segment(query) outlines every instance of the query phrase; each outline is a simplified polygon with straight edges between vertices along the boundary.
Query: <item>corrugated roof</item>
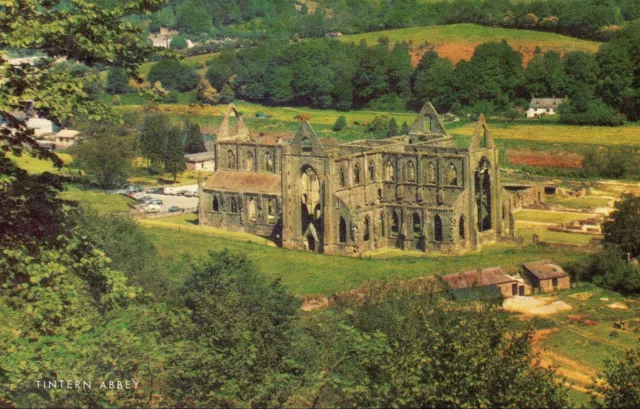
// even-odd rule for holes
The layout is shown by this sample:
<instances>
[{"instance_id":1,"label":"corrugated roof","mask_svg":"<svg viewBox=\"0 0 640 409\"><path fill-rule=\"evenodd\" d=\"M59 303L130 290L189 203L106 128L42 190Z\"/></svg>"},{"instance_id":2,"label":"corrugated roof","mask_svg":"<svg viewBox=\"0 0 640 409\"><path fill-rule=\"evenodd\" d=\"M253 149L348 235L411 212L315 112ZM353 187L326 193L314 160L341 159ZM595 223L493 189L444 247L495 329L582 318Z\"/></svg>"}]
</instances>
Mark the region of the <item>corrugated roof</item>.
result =
<instances>
[{"instance_id":1,"label":"corrugated roof","mask_svg":"<svg viewBox=\"0 0 640 409\"><path fill-rule=\"evenodd\" d=\"M500 267L494 267L492 268L486 268L479 271L468 271L460 273L443 276L442 279L448 284L451 289L462 289L476 287L483 287L501 284L511 282L517 281L502 271Z\"/></svg>"},{"instance_id":2,"label":"corrugated roof","mask_svg":"<svg viewBox=\"0 0 640 409\"><path fill-rule=\"evenodd\" d=\"M199 162L203 161L214 160L215 158L215 152L200 152L202 153L189 154L185 154L184 157L185 160L191 162Z\"/></svg>"},{"instance_id":3,"label":"corrugated roof","mask_svg":"<svg viewBox=\"0 0 640 409\"><path fill-rule=\"evenodd\" d=\"M539 262L525 263L524 262L523 267L534 275L539 279L548 279L564 277L569 275L559 266L549 261L537 261Z\"/></svg>"},{"instance_id":4,"label":"corrugated roof","mask_svg":"<svg viewBox=\"0 0 640 409\"><path fill-rule=\"evenodd\" d=\"M205 182L204 189L209 190L216 190L228 192L249 193L260 193L281 195L281 178L279 174L271 174L247 172L217 171Z\"/></svg>"},{"instance_id":5,"label":"corrugated roof","mask_svg":"<svg viewBox=\"0 0 640 409\"><path fill-rule=\"evenodd\" d=\"M530 105L530 108L544 108L542 109L551 108L556 108L565 101L561 98L532 98Z\"/></svg>"}]
</instances>

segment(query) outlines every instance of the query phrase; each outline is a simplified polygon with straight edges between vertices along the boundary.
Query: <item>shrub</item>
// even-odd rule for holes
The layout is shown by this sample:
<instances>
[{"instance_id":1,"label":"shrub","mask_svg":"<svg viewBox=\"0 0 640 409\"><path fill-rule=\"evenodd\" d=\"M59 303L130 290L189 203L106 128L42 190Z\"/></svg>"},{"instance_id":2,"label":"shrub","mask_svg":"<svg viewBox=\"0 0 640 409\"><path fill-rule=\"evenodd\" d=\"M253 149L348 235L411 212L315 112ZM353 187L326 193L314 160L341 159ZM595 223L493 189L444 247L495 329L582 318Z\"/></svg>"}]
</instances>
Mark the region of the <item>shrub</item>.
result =
<instances>
[{"instance_id":1,"label":"shrub","mask_svg":"<svg viewBox=\"0 0 640 409\"><path fill-rule=\"evenodd\" d=\"M339 116L333 126L333 131L338 132L346 128L347 126L347 121L345 116Z\"/></svg>"}]
</instances>

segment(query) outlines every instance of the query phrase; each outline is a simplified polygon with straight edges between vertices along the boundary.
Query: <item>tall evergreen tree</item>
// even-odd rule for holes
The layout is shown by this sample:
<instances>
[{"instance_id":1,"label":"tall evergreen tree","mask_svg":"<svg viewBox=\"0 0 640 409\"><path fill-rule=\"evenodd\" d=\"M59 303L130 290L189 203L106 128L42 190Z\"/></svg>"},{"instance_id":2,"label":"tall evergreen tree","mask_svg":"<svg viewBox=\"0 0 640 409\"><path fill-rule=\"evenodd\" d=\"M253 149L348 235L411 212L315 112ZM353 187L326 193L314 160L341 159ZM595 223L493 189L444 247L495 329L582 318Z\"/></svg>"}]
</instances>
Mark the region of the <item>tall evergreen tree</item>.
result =
<instances>
[{"instance_id":1,"label":"tall evergreen tree","mask_svg":"<svg viewBox=\"0 0 640 409\"><path fill-rule=\"evenodd\" d=\"M117 67L113 67L108 70L107 76L106 87L106 92L110 94L123 94L127 92L128 88L128 84L129 78L126 72L123 68Z\"/></svg>"},{"instance_id":2,"label":"tall evergreen tree","mask_svg":"<svg viewBox=\"0 0 640 409\"><path fill-rule=\"evenodd\" d=\"M409 127L406 121L404 121L401 128L401 135L408 135L409 133Z\"/></svg>"},{"instance_id":3,"label":"tall evergreen tree","mask_svg":"<svg viewBox=\"0 0 640 409\"><path fill-rule=\"evenodd\" d=\"M219 102L223 104L228 104L234 101L235 97L234 91L233 90L227 82L222 88L219 94Z\"/></svg>"},{"instance_id":4,"label":"tall evergreen tree","mask_svg":"<svg viewBox=\"0 0 640 409\"><path fill-rule=\"evenodd\" d=\"M187 121L184 126L185 140L185 144L184 149L185 153L190 154L204 152L206 151L203 136L201 132L199 124Z\"/></svg>"},{"instance_id":5,"label":"tall evergreen tree","mask_svg":"<svg viewBox=\"0 0 640 409\"><path fill-rule=\"evenodd\" d=\"M388 129L388 137L392 137L400 135L399 134L399 130L398 125L395 119L396 118L391 118Z\"/></svg>"},{"instance_id":6,"label":"tall evergreen tree","mask_svg":"<svg viewBox=\"0 0 640 409\"><path fill-rule=\"evenodd\" d=\"M155 113L145 116L140 131L139 147L142 155L148 162L148 167L152 172L157 173L161 171L166 149L167 141L167 135L170 128L170 122L168 117L164 114L159 113Z\"/></svg>"},{"instance_id":7,"label":"tall evergreen tree","mask_svg":"<svg viewBox=\"0 0 640 409\"><path fill-rule=\"evenodd\" d=\"M174 126L169 129L168 133L164 158L165 170L173 175L173 181L175 182L177 178L177 174L185 170L184 149L182 142L182 137L180 128Z\"/></svg>"}]
</instances>

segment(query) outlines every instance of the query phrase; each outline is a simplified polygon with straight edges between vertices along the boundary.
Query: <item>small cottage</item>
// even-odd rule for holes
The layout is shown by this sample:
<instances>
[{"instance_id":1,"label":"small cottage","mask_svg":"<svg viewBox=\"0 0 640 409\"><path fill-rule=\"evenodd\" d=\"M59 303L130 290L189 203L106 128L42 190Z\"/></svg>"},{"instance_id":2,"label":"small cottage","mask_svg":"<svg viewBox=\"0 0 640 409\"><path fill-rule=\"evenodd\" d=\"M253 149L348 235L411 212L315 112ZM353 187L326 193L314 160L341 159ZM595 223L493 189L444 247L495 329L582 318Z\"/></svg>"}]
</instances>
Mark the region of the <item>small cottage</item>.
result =
<instances>
[{"instance_id":1,"label":"small cottage","mask_svg":"<svg viewBox=\"0 0 640 409\"><path fill-rule=\"evenodd\" d=\"M544 115L556 115L558 107L562 104L565 100L561 98L532 98L529 109L526 112L526 118L538 118Z\"/></svg>"},{"instance_id":2,"label":"small cottage","mask_svg":"<svg viewBox=\"0 0 640 409\"><path fill-rule=\"evenodd\" d=\"M188 154L184 155L186 166L187 171L193 171L214 172L215 168L215 152L200 152L202 153Z\"/></svg>"},{"instance_id":3,"label":"small cottage","mask_svg":"<svg viewBox=\"0 0 640 409\"><path fill-rule=\"evenodd\" d=\"M456 274L447 275L440 277L454 294L462 292L463 293L473 289L485 288L495 293L497 297L508 298L519 294L519 286L516 279L508 275L499 267L487 268L476 271L468 271Z\"/></svg>"},{"instance_id":4,"label":"small cottage","mask_svg":"<svg viewBox=\"0 0 640 409\"><path fill-rule=\"evenodd\" d=\"M523 277L526 283L531 286L534 290L537 289L542 292L550 292L570 288L570 275L559 266L549 261L537 261L539 262L525 263L523 265Z\"/></svg>"}]
</instances>

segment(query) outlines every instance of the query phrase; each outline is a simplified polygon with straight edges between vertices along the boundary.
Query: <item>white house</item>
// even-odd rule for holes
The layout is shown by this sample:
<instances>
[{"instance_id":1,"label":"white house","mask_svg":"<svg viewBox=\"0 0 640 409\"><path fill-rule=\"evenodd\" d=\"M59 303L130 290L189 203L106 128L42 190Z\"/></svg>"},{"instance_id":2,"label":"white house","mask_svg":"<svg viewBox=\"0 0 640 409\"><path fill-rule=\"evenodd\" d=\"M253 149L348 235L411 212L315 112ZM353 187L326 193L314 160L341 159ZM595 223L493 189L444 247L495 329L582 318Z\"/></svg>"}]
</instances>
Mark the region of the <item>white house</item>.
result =
<instances>
[{"instance_id":1,"label":"white house","mask_svg":"<svg viewBox=\"0 0 640 409\"><path fill-rule=\"evenodd\" d=\"M33 130L36 137L41 137L45 135L53 133L54 127L53 122L49 120L44 118L40 118L36 116L27 118L26 123L27 127Z\"/></svg>"},{"instance_id":2,"label":"white house","mask_svg":"<svg viewBox=\"0 0 640 409\"><path fill-rule=\"evenodd\" d=\"M169 29L165 27L161 27L159 34L149 34L149 38L152 42L154 47L168 48L170 47L170 43L172 39L177 33L177 31Z\"/></svg>"},{"instance_id":3,"label":"white house","mask_svg":"<svg viewBox=\"0 0 640 409\"><path fill-rule=\"evenodd\" d=\"M183 155L186 163L186 167L188 171L195 171L214 172L215 168L215 152L203 152L194 154L189 154Z\"/></svg>"},{"instance_id":4,"label":"white house","mask_svg":"<svg viewBox=\"0 0 640 409\"><path fill-rule=\"evenodd\" d=\"M67 129L65 128L54 134L45 135L44 137L45 139L54 143L56 149L66 149L75 144L78 139L79 135L79 131Z\"/></svg>"},{"instance_id":5,"label":"white house","mask_svg":"<svg viewBox=\"0 0 640 409\"><path fill-rule=\"evenodd\" d=\"M559 98L532 98L529 109L526 112L526 118L538 118L544 115L555 115L559 106L565 101L565 99Z\"/></svg>"}]
</instances>

